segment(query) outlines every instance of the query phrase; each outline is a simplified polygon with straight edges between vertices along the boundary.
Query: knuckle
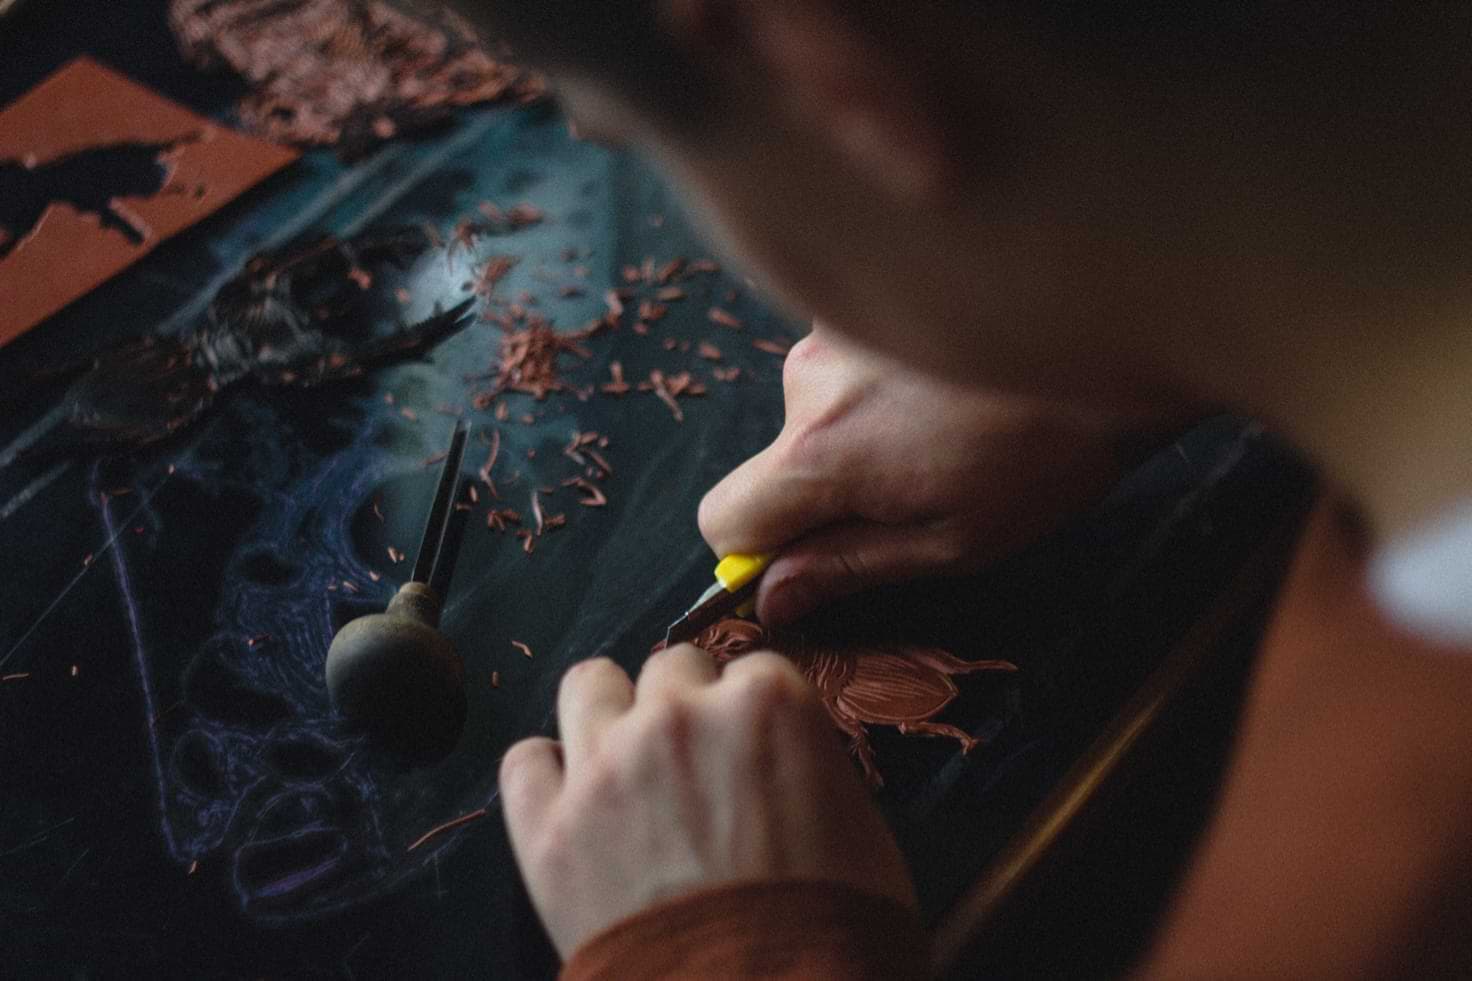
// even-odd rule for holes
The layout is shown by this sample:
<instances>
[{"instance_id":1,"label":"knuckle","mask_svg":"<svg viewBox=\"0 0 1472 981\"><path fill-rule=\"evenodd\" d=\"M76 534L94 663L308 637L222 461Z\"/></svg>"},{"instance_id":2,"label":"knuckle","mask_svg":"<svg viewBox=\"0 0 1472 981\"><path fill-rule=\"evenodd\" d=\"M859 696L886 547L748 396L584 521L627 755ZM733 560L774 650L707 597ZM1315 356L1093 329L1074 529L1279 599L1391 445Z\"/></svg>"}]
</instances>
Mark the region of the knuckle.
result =
<instances>
[{"instance_id":1,"label":"knuckle","mask_svg":"<svg viewBox=\"0 0 1472 981\"><path fill-rule=\"evenodd\" d=\"M683 643L651 653L647 658L639 672L646 691L650 682L658 680L664 675L672 672L679 663L695 656L706 657L699 649L688 643Z\"/></svg>"},{"instance_id":2,"label":"knuckle","mask_svg":"<svg viewBox=\"0 0 1472 981\"><path fill-rule=\"evenodd\" d=\"M689 661L691 667L698 670L712 665L713 659L711 654L692 642L685 642L675 647L679 655Z\"/></svg>"},{"instance_id":3,"label":"knuckle","mask_svg":"<svg viewBox=\"0 0 1472 981\"><path fill-rule=\"evenodd\" d=\"M582 683L595 677L619 670L612 660L606 657L594 657L577 662L566 670L562 684Z\"/></svg>"},{"instance_id":4,"label":"knuckle","mask_svg":"<svg viewBox=\"0 0 1472 981\"><path fill-rule=\"evenodd\" d=\"M523 740L514 744L506 753L501 762L500 773L503 783L513 780L522 773L536 748L535 744L530 740Z\"/></svg>"},{"instance_id":5,"label":"knuckle","mask_svg":"<svg viewBox=\"0 0 1472 981\"><path fill-rule=\"evenodd\" d=\"M602 679L612 678L622 673L622 669L608 657L595 657L578 662L569 667L564 674L559 685L561 698L569 698L577 695L581 689L594 685Z\"/></svg>"},{"instance_id":6,"label":"knuckle","mask_svg":"<svg viewBox=\"0 0 1472 981\"><path fill-rule=\"evenodd\" d=\"M667 666L686 654L693 649L689 643L681 643L653 652L647 657L641 670L641 674L662 671Z\"/></svg>"},{"instance_id":7,"label":"knuckle","mask_svg":"<svg viewBox=\"0 0 1472 981\"><path fill-rule=\"evenodd\" d=\"M809 369L810 364L824 354L825 346L816 333L809 333L792 345L783 364L783 379L784 387L799 382L801 373Z\"/></svg>"},{"instance_id":8,"label":"knuckle","mask_svg":"<svg viewBox=\"0 0 1472 981\"><path fill-rule=\"evenodd\" d=\"M817 356L825 347L820 333L816 329L806 334L792 345L788 356L795 356L800 359L810 359Z\"/></svg>"},{"instance_id":9,"label":"knuckle","mask_svg":"<svg viewBox=\"0 0 1472 981\"><path fill-rule=\"evenodd\" d=\"M731 703L734 711L748 721L760 723L804 710L815 700L813 689L789 660L773 652L755 652L739 659L726 674L732 686ZM732 671L739 664L743 670Z\"/></svg>"},{"instance_id":10,"label":"knuckle","mask_svg":"<svg viewBox=\"0 0 1472 981\"><path fill-rule=\"evenodd\" d=\"M514 744L503 757L499 769L499 782L503 795L519 799L521 789L535 759L538 754L545 751L539 741L528 739Z\"/></svg>"}]
</instances>

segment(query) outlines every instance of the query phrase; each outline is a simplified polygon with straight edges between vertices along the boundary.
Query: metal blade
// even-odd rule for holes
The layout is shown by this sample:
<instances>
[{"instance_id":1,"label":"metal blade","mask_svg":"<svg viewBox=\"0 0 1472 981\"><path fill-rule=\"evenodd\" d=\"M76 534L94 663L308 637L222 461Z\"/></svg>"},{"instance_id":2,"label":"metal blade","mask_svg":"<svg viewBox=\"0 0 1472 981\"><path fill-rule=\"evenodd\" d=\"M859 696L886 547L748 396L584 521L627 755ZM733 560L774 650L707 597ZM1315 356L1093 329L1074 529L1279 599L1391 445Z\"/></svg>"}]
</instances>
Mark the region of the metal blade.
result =
<instances>
[{"instance_id":1,"label":"metal blade","mask_svg":"<svg viewBox=\"0 0 1472 981\"><path fill-rule=\"evenodd\" d=\"M448 452L443 464L440 477L416 560L411 580L428 584L431 580L445 537L454 496L463 459L468 432L468 425L462 420L457 422Z\"/></svg>"},{"instance_id":2,"label":"metal blade","mask_svg":"<svg viewBox=\"0 0 1472 981\"><path fill-rule=\"evenodd\" d=\"M758 581L754 580L734 592L728 592L718 583L709 588L691 608L667 629L665 640L666 646L691 641L703 630L733 614L756 594Z\"/></svg>"}]
</instances>

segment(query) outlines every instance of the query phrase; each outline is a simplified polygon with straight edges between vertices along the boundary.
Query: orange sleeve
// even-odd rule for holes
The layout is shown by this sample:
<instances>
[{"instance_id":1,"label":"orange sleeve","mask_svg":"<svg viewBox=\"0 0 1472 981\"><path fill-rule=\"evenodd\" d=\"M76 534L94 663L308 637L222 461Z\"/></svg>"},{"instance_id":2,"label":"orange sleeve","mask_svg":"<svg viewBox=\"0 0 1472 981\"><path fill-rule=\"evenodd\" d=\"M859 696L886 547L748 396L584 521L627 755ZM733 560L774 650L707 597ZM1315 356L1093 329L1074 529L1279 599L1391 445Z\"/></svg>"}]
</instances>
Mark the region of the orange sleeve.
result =
<instances>
[{"instance_id":1,"label":"orange sleeve","mask_svg":"<svg viewBox=\"0 0 1472 981\"><path fill-rule=\"evenodd\" d=\"M1466 926L1472 886L1472 652L1441 648L1398 630L1375 608L1364 585L1366 543L1330 504L1323 505L1310 522L1255 668L1218 808L1141 975L1152 978L1237 977L1472 977L1472 948Z\"/></svg>"},{"instance_id":2,"label":"orange sleeve","mask_svg":"<svg viewBox=\"0 0 1472 981\"><path fill-rule=\"evenodd\" d=\"M857 979L899 981L929 977L927 944L916 911L896 901L833 882L777 881L736 884L698 893L657 905L617 924L585 943L564 967L560 981L587 981L705 977L737 978L753 977L835 981Z\"/></svg>"}]
</instances>

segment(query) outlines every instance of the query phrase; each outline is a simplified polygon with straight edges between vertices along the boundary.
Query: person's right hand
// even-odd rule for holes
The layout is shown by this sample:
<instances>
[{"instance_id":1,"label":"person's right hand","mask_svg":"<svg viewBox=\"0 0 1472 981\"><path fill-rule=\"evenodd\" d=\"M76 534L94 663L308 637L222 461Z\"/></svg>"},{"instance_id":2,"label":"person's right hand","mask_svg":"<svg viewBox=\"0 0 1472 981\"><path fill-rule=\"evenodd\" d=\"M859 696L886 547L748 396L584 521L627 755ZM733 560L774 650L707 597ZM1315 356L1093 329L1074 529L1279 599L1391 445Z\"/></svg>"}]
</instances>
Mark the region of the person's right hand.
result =
<instances>
[{"instance_id":1,"label":"person's right hand","mask_svg":"<svg viewBox=\"0 0 1472 981\"><path fill-rule=\"evenodd\" d=\"M1027 544L1100 495L1120 476L1117 428L1089 423L1055 408L944 383L849 344L820 327L792 348L784 368L786 424L774 443L738 468L706 495L698 511L701 532L716 553L781 551L761 583L756 612L763 623L779 624L799 618L830 599L879 584L927 574L970 572Z\"/></svg>"},{"instance_id":2,"label":"person's right hand","mask_svg":"<svg viewBox=\"0 0 1472 981\"><path fill-rule=\"evenodd\" d=\"M834 882L914 907L914 893L899 847L845 756L817 693L791 661L772 652L752 652L721 669L707 653L685 643L650 656L633 684L625 672L606 657L578 662L564 676L557 696L561 743L543 738L525 739L513 746L501 762L500 781L511 843L533 902L564 959L600 932L654 904L729 884L781 881Z\"/></svg>"}]
</instances>

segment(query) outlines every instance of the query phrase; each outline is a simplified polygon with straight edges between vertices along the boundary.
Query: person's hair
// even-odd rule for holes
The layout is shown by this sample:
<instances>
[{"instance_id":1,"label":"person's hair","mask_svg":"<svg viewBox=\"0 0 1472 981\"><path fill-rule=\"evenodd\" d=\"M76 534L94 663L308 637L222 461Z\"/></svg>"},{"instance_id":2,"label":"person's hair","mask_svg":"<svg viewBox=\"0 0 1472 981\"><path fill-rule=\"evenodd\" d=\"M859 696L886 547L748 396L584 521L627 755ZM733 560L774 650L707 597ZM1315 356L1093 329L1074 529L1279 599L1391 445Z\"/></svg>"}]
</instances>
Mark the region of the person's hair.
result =
<instances>
[{"instance_id":1,"label":"person's hair","mask_svg":"<svg viewBox=\"0 0 1472 981\"><path fill-rule=\"evenodd\" d=\"M1207 59L1221 45L1233 46L1252 36L1261 15L1275 6L1272 0L1234 0L1228 3L1156 2L1133 0L941 0L846 0L841 11L872 35L921 53L935 45L967 45L966 32L954 29L967 23L1007 24L1090 61L1118 59L1126 63L1159 58L1190 63ZM430 6L452 9L528 62L551 70L596 76L637 99L647 110L675 112L692 108L691 101L712 97L707 73L670 42L667 29L660 24L654 0L401 0L422 10ZM752 4L785 0L741 0Z\"/></svg>"},{"instance_id":2,"label":"person's hair","mask_svg":"<svg viewBox=\"0 0 1472 981\"><path fill-rule=\"evenodd\" d=\"M554 73L594 74L656 113L682 116L697 108L709 111L715 95L704 72L669 41L668 32L659 26L652 0L602 0L593 4L577 0L398 0L399 4L422 12L431 7L447 8L465 18L493 42L506 45L514 58Z\"/></svg>"},{"instance_id":3,"label":"person's hair","mask_svg":"<svg viewBox=\"0 0 1472 981\"><path fill-rule=\"evenodd\" d=\"M1336 0L1230 0L1210 3L1190 0L842 0L841 13L891 49L902 51L919 77L945 65L963 65L976 57L973 30L999 29L1026 38L1055 61L1185 97L1203 88L1221 88L1231 76L1275 88L1263 99L1324 97L1312 80L1318 70L1342 72L1357 50L1381 67L1416 67L1415 48L1426 31L1447 36L1472 19L1472 7L1465 5L1342 4ZM558 74L595 78L638 103L642 110L688 126L720 116L724 100L741 99L740 93L721 91L706 67L672 41L668 26L660 23L658 0L396 0L420 8L451 8L528 63ZM949 91L948 71L940 70L927 97L938 110L954 113L970 94ZM735 0L742 3L784 3L792 0Z\"/></svg>"}]
</instances>

